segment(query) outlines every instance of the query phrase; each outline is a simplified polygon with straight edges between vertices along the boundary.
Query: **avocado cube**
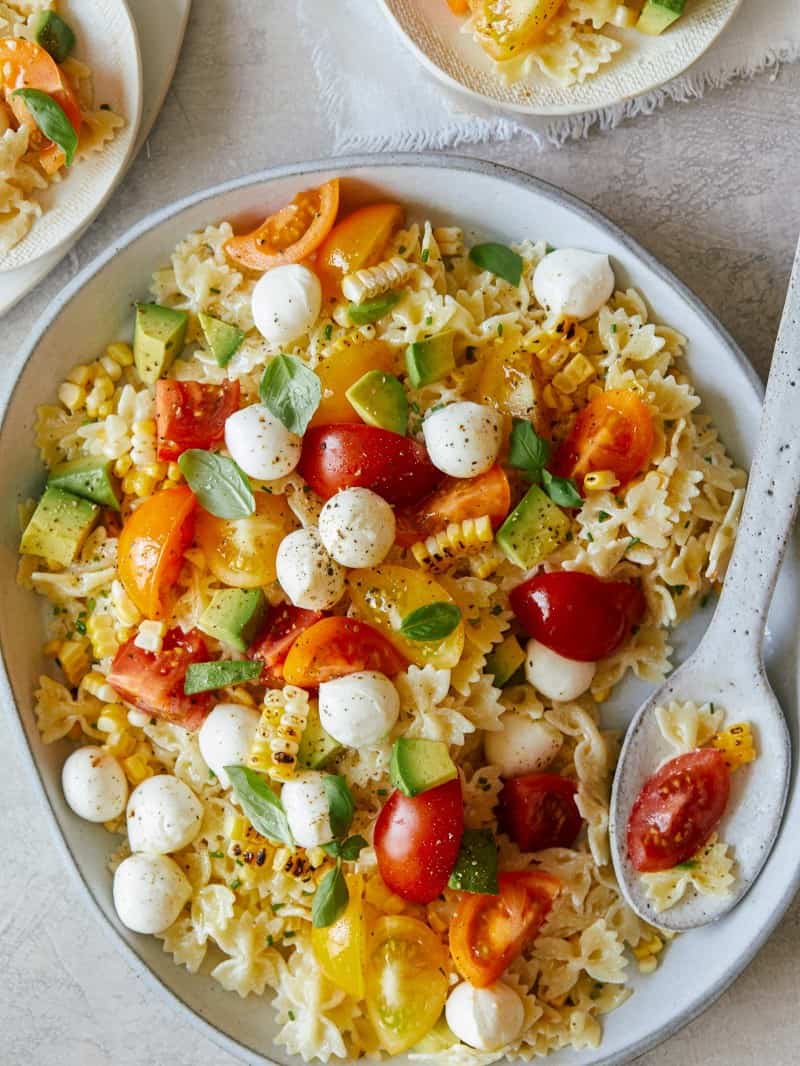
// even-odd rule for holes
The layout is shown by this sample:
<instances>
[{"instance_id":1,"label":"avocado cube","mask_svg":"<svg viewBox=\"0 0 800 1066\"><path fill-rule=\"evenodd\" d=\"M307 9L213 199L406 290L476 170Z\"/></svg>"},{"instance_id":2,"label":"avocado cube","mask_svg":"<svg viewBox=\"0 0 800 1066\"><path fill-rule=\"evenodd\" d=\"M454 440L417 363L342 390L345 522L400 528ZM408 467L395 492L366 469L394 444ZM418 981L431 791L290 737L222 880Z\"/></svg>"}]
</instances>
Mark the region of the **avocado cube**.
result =
<instances>
[{"instance_id":1,"label":"avocado cube","mask_svg":"<svg viewBox=\"0 0 800 1066\"><path fill-rule=\"evenodd\" d=\"M199 313L198 319L206 341L210 350L220 367L225 367L241 345L245 337L245 333L237 327L207 314Z\"/></svg>"},{"instance_id":2,"label":"avocado cube","mask_svg":"<svg viewBox=\"0 0 800 1066\"><path fill-rule=\"evenodd\" d=\"M674 22L680 17L684 10L686 0L646 0L635 28L643 33L650 35L660 35Z\"/></svg>"},{"instance_id":3,"label":"avocado cube","mask_svg":"<svg viewBox=\"0 0 800 1066\"><path fill-rule=\"evenodd\" d=\"M60 464L53 468L48 479L48 486L59 488L95 503L119 511L120 505L116 484L111 471L111 461L92 456L73 460Z\"/></svg>"},{"instance_id":4,"label":"avocado cube","mask_svg":"<svg viewBox=\"0 0 800 1066\"><path fill-rule=\"evenodd\" d=\"M330 736L322 725L316 707L312 705L302 736L298 752L298 763L308 769L321 769L343 750L343 745Z\"/></svg>"},{"instance_id":5,"label":"avocado cube","mask_svg":"<svg viewBox=\"0 0 800 1066\"><path fill-rule=\"evenodd\" d=\"M46 51L57 63L61 63L67 58L74 47L76 42L75 34L69 24L53 10L40 11L35 18L32 25L35 42Z\"/></svg>"},{"instance_id":6,"label":"avocado cube","mask_svg":"<svg viewBox=\"0 0 800 1066\"><path fill-rule=\"evenodd\" d=\"M133 346L135 365L144 384L153 385L168 370L174 359L180 355L184 346L188 322L188 312L152 304L136 304L136 316Z\"/></svg>"},{"instance_id":7,"label":"avocado cube","mask_svg":"<svg viewBox=\"0 0 800 1066\"><path fill-rule=\"evenodd\" d=\"M454 890L483 894L499 895L498 868L498 852L497 845L491 830L466 828L463 833L458 857L447 886Z\"/></svg>"},{"instance_id":8,"label":"avocado cube","mask_svg":"<svg viewBox=\"0 0 800 1066\"><path fill-rule=\"evenodd\" d=\"M215 591L210 603L198 621L198 627L201 631L238 651L243 652L252 644L263 625L267 611L267 602L262 588L254 589L224 589Z\"/></svg>"},{"instance_id":9,"label":"avocado cube","mask_svg":"<svg viewBox=\"0 0 800 1066\"><path fill-rule=\"evenodd\" d=\"M373 370L366 373L346 391L346 397L363 421L369 425L388 430L405 436L408 428L408 403L404 387L396 376L379 370Z\"/></svg>"},{"instance_id":10,"label":"avocado cube","mask_svg":"<svg viewBox=\"0 0 800 1066\"><path fill-rule=\"evenodd\" d=\"M393 786L411 798L454 779L457 775L457 770L449 754L448 746L444 742L418 738L399 737L394 743L390 763L390 777Z\"/></svg>"},{"instance_id":11,"label":"avocado cube","mask_svg":"<svg viewBox=\"0 0 800 1066\"><path fill-rule=\"evenodd\" d=\"M533 485L496 533L496 542L510 560L525 570L533 568L554 551L565 541L570 530L570 520L558 506L554 504L539 486Z\"/></svg>"},{"instance_id":12,"label":"avocado cube","mask_svg":"<svg viewBox=\"0 0 800 1066\"><path fill-rule=\"evenodd\" d=\"M448 331L408 345L406 352L406 366L410 382L415 389L439 381L456 368L453 348L454 332Z\"/></svg>"},{"instance_id":13,"label":"avocado cube","mask_svg":"<svg viewBox=\"0 0 800 1066\"><path fill-rule=\"evenodd\" d=\"M19 550L24 554L40 556L53 565L66 566L74 561L100 514L100 506L57 487L47 486L22 536Z\"/></svg>"},{"instance_id":14,"label":"avocado cube","mask_svg":"<svg viewBox=\"0 0 800 1066\"><path fill-rule=\"evenodd\" d=\"M495 646L486 658L485 673L493 675L494 685L500 688L506 686L525 661L525 654L517 639L513 634L509 634L501 643Z\"/></svg>"}]
</instances>

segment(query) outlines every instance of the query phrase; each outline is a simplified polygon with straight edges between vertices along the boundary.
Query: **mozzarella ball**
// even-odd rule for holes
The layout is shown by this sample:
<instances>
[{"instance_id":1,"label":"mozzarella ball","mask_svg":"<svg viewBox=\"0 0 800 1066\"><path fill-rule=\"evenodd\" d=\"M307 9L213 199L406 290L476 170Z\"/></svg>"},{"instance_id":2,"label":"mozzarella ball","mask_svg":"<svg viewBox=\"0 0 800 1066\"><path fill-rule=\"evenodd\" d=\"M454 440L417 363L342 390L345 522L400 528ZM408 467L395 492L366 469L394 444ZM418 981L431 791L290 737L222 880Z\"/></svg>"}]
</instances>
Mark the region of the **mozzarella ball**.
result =
<instances>
[{"instance_id":1,"label":"mozzarella ball","mask_svg":"<svg viewBox=\"0 0 800 1066\"><path fill-rule=\"evenodd\" d=\"M538 302L549 311L560 318L567 317L583 320L598 312L614 293L615 279L607 255L575 249L559 249L545 256L538 265L534 273L533 282L534 293Z\"/></svg>"},{"instance_id":2,"label":"mozzarella ball","mask_svg":"<svg viewBox=\"0 0 800 1066\"><path fill-rule=\"evenodd\" d=\"M563 743L563 736L557 729L542 719L533 719L526 712L508 711L500 718L502 729L485 733L484 741L485 756L490 764L498 767L503 777L512 777L541 771L547 768L558 753Z\"/></svg>"},{"instance_id":3,"label":"mozzarella ball","mask_svg":"<svg viewBox=\"0 0 800 1066\"><path fill-rule=\"evenodd\" d=\"M527 679L543 696L556 701L567 701L576 699L589 689L596 671L596 663L572 660L562 656L534 639L527 644L525 670Z\"/></svg>"},{"instance_id":4,"label":"mozzarella ball","mask_svg":"<svg viewBox=\"0 0 800 1066\"><path fill-rule=\"evenodd\" d=\"M254 404L239 410L228 417L225 424L225 444L231 456L245 474L256 479L270 481L290 474L299 462L302 445L302 438L289 431L263 404Z\"/></svg>"},{"instance_id":5,"label":"mozzarella ball","mask_svg":"<svg viewBox=\"0 0 800 1066\"><path fill-rule=\"evenodd\" d=\"M322 302L322 292L320 282L316 274L306 266L299 264L291 264L276 267L266 272L255 285L252 295L251 310L256 327L266 340L277 346L290 343L309 331L314 325L319 315Z\"/></svg>"},{"instance_id":6,"label":"mozzarella ball","mask_svg":"<svg viewBox=\"0 0 800 1066\"><path fill-rule=\"evenodd\" d=\"M156 934L164 931L176 920L192 893L191 885L177 864L168 856L155 854L133 854L121 863L114 874L113 885L113 899L118 916L124 925L135 932L146 934Z\"/></svg>"},{"instance_id":7,"label":"mozzarella ball","mask_svg":"<svg viewBox=\"0 0 800 1066\"><path fill-rule=\"evenodd\" d=\"M483 988L476 988L466 981L455 987L448 997L445 1008L445 1018L450 1029L462 1042L476 1049L487 1051L494 1051L519 1038L524 1022L524 1008L519 995L506 984L499 982Z\"/></svg>"},{"instance_id":8,"label":"mozzarella ball","mask_svg":"<svg viewBox=\"0 0 800 1066\"><path fill-rule=\"evenodd\" d=\"M198 738L201 755L210 769L214 772L223 788L229 788L230 782L224 766L244 764L246 760L255 737L260 718L259 712L251 708L239 704L221 703L216 705L204 721L199 731Z\"/></svg>"},{"instance_id":9,"label":"mozzarella ball","mask_svg":"<svg viewBox=\"0 0 800 1066\"><path fill-rule=\"evenodd\" d=\"M319 713L321 723L326 731L339 743L355 748L373 744L385 737L397 720L400 707L399 695L393 683L383 674L373 670L354 673L319 685Z\"/></svg>"},{"instance_id":10,"label":"mozzarella ball","mask_svg":"<svg viewBox=\"0 0 800 1066\"><path fill-rule=\"evenodd\" d=\"M345 573L341 566L328 554L316 530L310 529L301 529L288 534L282 541L278 549L276 560L277 580L293 605L310 610L324 610L333 607L343 595L345 586Z\"/></svg>"},{"instance_id":11,"label":"mozzarella ball","mask_svg":"<svg viewBox=\"0 0 800 1066\"><path fill-rule=\"evenodd\" d=\"M296 845L307 848L316 847L329 842L333 836L330 821L330 809L322 774L314 770L297 774L283 785L281 799Z\"/></svg>"},{"instance_id":12,"label":"mozzarella ball","mask_svg":"<svg viewBox=\"0 0 800 1066\"><path fill-rule=\"evenodd\" d=\"M459 478L473 478L487 471L496 461L502 441L502 418L492 407L467 401L447 405L427 417L423 423L423 434L430 459L434 466L448 475Z\"/></svg>"},{"instance_id":13,"label":"mozzarella ball","mask_svg":"<svg viewBox=\"0 0 800 1066\"><path fill-rule=\"evenodd\" d=\"M114 756L95 746L85 746L76 750L67 758L62 769L62 788L67 804L80 817L91 822L101 823L113 820L123 813L128 796L128 783L121 765Z\"/></svg>"},{"instance_id":14,"label":"mozzarella ball","mask_svg":"<svg viewBox=\"0 0 800 1066\"><path fill-rule=\"evenodd\" d=\"M127 826L129 843L132 851L164 854L177 851L191 843L199 831L203 815L202 805L189 787L175 776L162 774L144 780L131 794L127 807Z\"/></svg>"},{"instance_id":15,"label":"mozzarella ball","mask_svg":"<svg viewBox=\"0 0 800 1066\"><path fill-rule=\"evenodd\" d=\"M381 496L366 488L354 487L340 492L327 501L320 514L318 527L321 540L329 553L341 565L354 568L376 566L385 559L394 542L396 525L393 509Z\"/></svg>"}]
</instances>

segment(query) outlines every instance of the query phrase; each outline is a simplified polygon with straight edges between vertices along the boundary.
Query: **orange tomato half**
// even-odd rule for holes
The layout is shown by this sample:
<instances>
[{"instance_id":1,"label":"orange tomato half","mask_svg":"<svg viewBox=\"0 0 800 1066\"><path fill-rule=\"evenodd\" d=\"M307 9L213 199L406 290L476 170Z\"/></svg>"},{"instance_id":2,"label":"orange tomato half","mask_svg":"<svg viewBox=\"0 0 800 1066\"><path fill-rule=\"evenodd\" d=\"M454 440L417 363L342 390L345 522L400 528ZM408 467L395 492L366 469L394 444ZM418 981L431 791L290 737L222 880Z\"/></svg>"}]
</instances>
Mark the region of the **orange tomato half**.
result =
<instances>
[{"instance_id":1,"label":"orange tomato half","mask_svg":"<svg viewBox=\"0 0 800 1066\"><path fill-rule=\"evenodd\" d=\"M226 245L227 256L237 264L252 271L263 272L280 265L302 262L313 254L333 227L339 208L339 179L333 179L319 187L299 193L290 203L271 215L253 232L230 239Z\"/></svg>"},{"instance_id":2,"label":"orange tomato half","mask_svg":"<svg viewBox=\"0 0 800 1066\"><path fill-rule=\"evenodd\" d=\"M408 547L422 537L433 535L445 529L448 524L489 515L494 528L498 528L509 513L511 502L511 490L507 476L499 465L495 465L484 473L472 479L449 478L429 497L415 509L404 509L396 511L397 527L396 542L402 546Z\"/></svg>"},{"instance_id":3,"label":"orange tomato half","mask_svg":"<svg viewBox=\"0 0 800 1066\"><path fill-rule=\"evenodd\" d=\"M144 501L125 522L119 538L119 574L122 585L141 613L148 619L160 619L166 615L171 590L181 569L184 553L193 539L196 499L188 485L159 491Z\"/></svg>"},{"instance_id":4,"label":"orange tomato half","mask_svg":"<svg viewBox=\"0 0 800 1066\"><path fill-rule=\"evenodd\" d=\"M303 687L315 687L324 682L356 672L377 671L392 677L407 667L407 660L379 631L365 622L342 617L329 617L321 620L302 632L292 645L283 667L284 683Z\"/></svg>"},{"instance_id":5,"label":"orange tomato half","mask_svg":"<svg viewBox=\"0 0 800 1066\"><path fill-rule=\"evenodd\" d=\"M469 13L469 6L467 0L447 0L447 4L452 12L457 15L464 15Z\"/></svg>"},{"instance_id":6,"label":"orange tomato half","mask_svg":"<svg viewBox=\"0 0 800 1066\"><path fill-rule=\"evenodd\" d=\"M316 269L322 283L324 294L327 300L334 302L339 298L341 280L346 274L378 262L390 238L404 222L404 210L401 205L393 203L379 203L365 206L349 214L333 228L317 252Z\"/></svg>"}]
</instances>

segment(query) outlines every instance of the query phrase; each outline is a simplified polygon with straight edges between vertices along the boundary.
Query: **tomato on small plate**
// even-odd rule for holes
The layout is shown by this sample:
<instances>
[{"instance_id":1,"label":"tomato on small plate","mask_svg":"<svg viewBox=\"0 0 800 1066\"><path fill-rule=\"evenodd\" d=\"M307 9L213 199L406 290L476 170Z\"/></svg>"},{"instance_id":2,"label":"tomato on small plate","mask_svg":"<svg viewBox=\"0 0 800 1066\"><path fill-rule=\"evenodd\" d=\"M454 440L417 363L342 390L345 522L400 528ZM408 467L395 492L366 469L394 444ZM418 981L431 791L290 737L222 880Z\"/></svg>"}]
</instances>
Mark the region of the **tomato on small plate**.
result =
<instances>
[{"instance_id":1,"label":"tomato on small plate","mask_svg":"<svg viewBox=\"0 0 800 1066\"><path fill-rule=\"evenodd\" d=\"M248 658L261 660L264 665L260 681L271 687L282 687L285 682L284 673L284 665L292 645L303 632L322 620L324 616L323 612L302 608L289 604L279 604L269 608L263 629L247 653Z\"/></svg>"},{"instance_id":2,"label":"tomato on small plate","mask_svg":"<svg viewBox=\"0 0 800 1066\"><path fill-rule=\"evenodd\" d=\"M572 847L584 823L575 802L577 786L571 779L553 773L535 773L507 779L499 796L499 822L523 852L531 852L553 847Z\"/></svg>"},{"instance_id":3,"label":"tomato on small plate","mask_svg":"<svg viewBox=\"0 0 800 1066\"><path fill-rule=\"evenodd\" d=\"M723 751L706 747L681 755L664 764L644 785L632 808L627 827L627 848L633 867L641 873L666 870L689 860L708 840L721 820L728 802L730 790L730 776Z\"/></svg>"},{"instance_id":4,"label":"tomato on small plate","mask_svg":"<svg viewBox=\"0 0 800 1066\"><path fill-rule=\"evenodd\" d=\"M107 679L109 683L124 700L147 713L191 730L199 728L214 703L213 693L205 692L189 696L184 691L184 682L188 666L193 663L208 662L211 657L202 635L195 629L185 633L180 628L171 628L165 635L160 653L153 653L138 647L133 637L120 647L115 656Z\"/></svg>"},{"instance_id":5,"label":"tomato on small plate","mask_svg":"<svg viewBox=\"0 0 800 1066\"><path fill-rule=\"evenodd\" d=\"M321 281L326 299L335 302L340 295L340 284L345 275L378 262L390 238L403 224L405 212L401 205L394 203L377 203L362 207L349 214L334 227L318 249L316 257L316 269Z\"/></svg>"},{"instance_id":6,"label":"tomato on small plate","mask_svg":"<svg viewBox=\"0 0 800 1066\"><path fill-rule=\"evenodd\" d=\"M184 554L192 541L195 522L196 500L189 486L182 485L171 489L161 490L143 501L125 522L119 537L118 556L118 570L121 583L140 612L148 619L160 619L166 614L183 561Z\"/></svg>"},{"instance_id":7,"label":"tomato on small plate","mask_svg":"<svg viewBox=\"0 0 800 1066\"><path fill-rule=\"evenodd\" d=\"M512 609L528 635L568 659L587 662L599 660L613 653L642 621L646 610L646 602L639 583L602 580L590 574L568 571L558 571L533 576L511 590L509 599Z\"/></svg>"},{"instance_id":8,"label":"tomato on small plate","mask_svg":"<svg viewBox=\"0 0 800 1066\"><path fill-rule=\"evenodd\" d=\"M156 419L158 439L158 459L168 461L175 460L186 450L194 448L208 450L223 441L226 419L239 408L240 396L239 380L218 385L194 382L159 379L156 384Z\"/></svg>"},{"instance_id":9,"label":"tomato on small plate","mask_svg":"<svg viewBox=\"0 0 800 1066\"><path fill-rule=\"evenodd\" d=\"M391 678L407 667L407 660L386 637L368 623L346 617L329 617L316 622L299 634L292 644L283 666L284 683L312 689L324 682L356 672L377 671Z\"/></svg>"},{"instance_id":10,"label":"tomato on small plate","mask_svg":"<svg viewBox=\"0 0 800 1066\"><path fill-rule=\"evenodd\" d=\"M471 518L475 519L488 515L495 529L499 527L507 516L511 505L511 490L507 476L499 465L495 465L486 472L471 479L447 478L434 493L414 508L404 509L397 512L397 542L403 546L408 546L421 538L433 535L443 530L451 523L459 523Z\"/></svg>"},{"instance_id":11,"label":"tomato on small plate","mask_svg":"<svg viewBox=\"0 0 800 1066\"><path fill-rule=\"evenodd\" d=\"M450 950L455 965L462 977L477 987L485 987L498 980L510 964L537 935L562 887L561 881L541 870L499 873L499 895L463 894L450 926Z\"/></svg>"},{"instance_id":12,"label":"tomato on small plate","mask_svg":"<svg viewBox=\"0 0 800 1066\"><path fill-rule=\"evenodd\" d=\"M378 816L374 832L374 842L380 874L391 891L408 901L424 904L432 902L445 888L458 856L463 830L463 805L460 779L456 779L411 798L397 790L392 793Z\"/></svg>"}]
</instances>

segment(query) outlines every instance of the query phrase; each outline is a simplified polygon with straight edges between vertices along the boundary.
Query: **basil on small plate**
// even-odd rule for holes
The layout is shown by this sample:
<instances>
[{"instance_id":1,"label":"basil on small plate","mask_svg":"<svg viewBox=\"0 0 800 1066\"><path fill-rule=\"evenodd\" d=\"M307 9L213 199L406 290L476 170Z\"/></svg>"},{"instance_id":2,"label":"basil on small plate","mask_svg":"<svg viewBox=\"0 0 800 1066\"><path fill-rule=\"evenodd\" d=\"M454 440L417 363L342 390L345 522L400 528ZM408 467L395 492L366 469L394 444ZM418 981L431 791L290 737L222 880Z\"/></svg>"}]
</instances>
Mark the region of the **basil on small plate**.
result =
<instances>
[{"instance_id":1,"label":"basil on small plate","mask_svg":"<svg viewBox=\"0 0 800 1066\"><path fill-rule=\"evenodd\" d=\"M416 609L408 614L402 621L399 632L408 639L419 642L427 642L445 639L454 631L461 621L461 611L455 604L442 601L438 601Z\"/></svg>"},{"instance_id":2,"label":"basil on small plate","mask_svg":"<svg viewBox=\"0 0 800 1066\"><path fill-rule=\"evenodd\" d=\"M289 431L299 436L305 433L310 421L320 404L322 391L319 377L297 357L281 354L273 358L265 369L260 386L260 397L263 404Z\"/></svg>"},{"instance_id":3,"label":"basil on small plate","mask_svg":"<svg viewBox=\"0 0 800 1066\"><path fill-rule=\"evenodd\" d=\"M225 519L236 519L251 516L255 510L255 499L248 479L233 460L217 453L200 449L189 449L179 457L178 464L189 486L203 509L217 517Z\"/></svg>"},{"instance_id":4,"label":"basil on small plate","mask_svg":"<svg viewBox=\"0 0 800 1066\"><path fill-rule=\"evenodd\" d=\"M31 88L22 88L14 91L12 95L23 100L42 133L64 151L67 166L71 166L78 146L78 135L63 109L52 96L40 90Z\"/></svg>"}]
</instances>

